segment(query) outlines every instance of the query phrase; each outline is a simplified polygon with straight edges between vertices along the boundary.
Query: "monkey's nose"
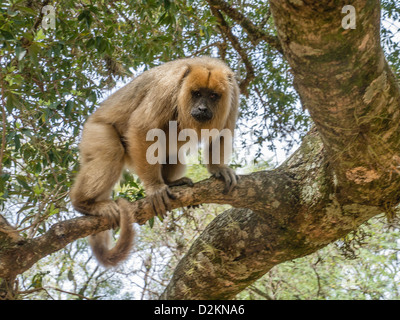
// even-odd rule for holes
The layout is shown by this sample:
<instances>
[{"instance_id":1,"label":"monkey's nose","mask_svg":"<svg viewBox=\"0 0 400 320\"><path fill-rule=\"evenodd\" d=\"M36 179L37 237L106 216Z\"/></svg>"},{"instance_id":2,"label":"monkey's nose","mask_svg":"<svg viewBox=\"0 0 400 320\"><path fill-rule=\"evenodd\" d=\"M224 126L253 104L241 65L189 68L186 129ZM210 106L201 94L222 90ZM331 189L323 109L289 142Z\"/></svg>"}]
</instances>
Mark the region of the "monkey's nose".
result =
<instances>
[{"instance_id":1,"label":"monkey's nose","mask_svg":"<svg viewBox=\"0 0 400 320\"><path fill-rule=\"evenodd\" d=\"M207 111L207 107L203 106L199 106L198 109L198 110L202 112L206 112Z\"/></svg>"},{"instance_id":2,"label":"monkey's nose","mask_svg":"<svg viewBox=\"0 0 400 320\"><path fill-rule=\"evenodd\" d=\"M212 112L206 107L200 107L199 105L199 107L193 110L192 110L191 114L193 118L199 122L205 122L211 120L213 116Z\"/></svg>"}]
</instances>

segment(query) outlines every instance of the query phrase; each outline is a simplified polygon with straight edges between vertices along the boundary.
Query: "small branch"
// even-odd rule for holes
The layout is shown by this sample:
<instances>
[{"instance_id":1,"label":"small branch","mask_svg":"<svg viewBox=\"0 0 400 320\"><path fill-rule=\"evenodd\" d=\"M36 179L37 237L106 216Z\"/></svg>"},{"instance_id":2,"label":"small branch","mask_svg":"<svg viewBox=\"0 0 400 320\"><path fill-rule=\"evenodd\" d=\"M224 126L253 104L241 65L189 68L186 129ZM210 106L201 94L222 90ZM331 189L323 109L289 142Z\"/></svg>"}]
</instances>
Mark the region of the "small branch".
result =
<instances>
[{"instance_id":1,"label":"small branch","mask_svg":"<svg viewBox=\"0 0 400 320\"><path fill-rule=\"evenodd\" d=\"M1 81L1 101L2 121L2 135L1 140L0 159L0 174L4 173L3 172L3 168L2 168L4 153L6 146L6 132L7 126L6 128L7 122L6 117L5 100L4 83L2 78Z\"/></svg>"},{"instance_id":2,"label":"small branch","mask_svg":"<svg viewBox=\"0 0 400 320\"><path fill-rule=\"evenodd\" d=\"M51 298L51 296L48 291L49 289L64 293L80 298L82 300L93 300L80 294L63 290L55 287L49 286L47 287L42 287L24 291L19 291L18 290L17 295L27 295L40 291L45 291Z\"/></svg>"},{"instance_id":3,"label":"small branch","mask_svg":"<svg viewBox=\"0 0 400 320\"><path fill-rule=\"evenodd\" d=\"M252 23L252 22L241 13L235 9L229 4L222 0L207 0L211 7L222 11L234 21L236 22L245 30L248 35L250 40L254 46L258 44L261 40L266 41L269 45L276 49L278 52L283 53L283 51L279 39L275 36L270 35L261 28Z\"/></svg>"},{"instance_id":4,"label":"small branch","mask_svg":"<svg viewBox=\"0 0 400 320\"><path fill-rule=\"evenodd\" d=\"M311 267L315 274L316 275L318 288L316 295L316 298L319 298L322 290L321 281L321 279L317 270L317 266L316 268L317 263L313 264L312 263Z\"/></svg>"},{"instance_id":5,"label":"small branch","mask_svg":"<svg viewBox=\"0 0 400 320\"><path fill-rule=\"evenodd\" d=\"M24 240L23 239L23 238L15 228L1 215L0 216L0 243L17 243Z\"/></svg>"},{"instance_id":6,"label":"small branch","mask_svg":"<svg viewBox=\"0 0 400 320\"><path fill-rule=\"evenodd\" d=\"M262 291L256 287L252 285L251 287L250 285L248 289L253 292L259 295L267 300L276 300L273 298L265 292Z\"/></svg>"},{"instance_id":7,"label":"small branch","mask_svg":"<svg viewBox=\"0 0 400 320\"><path fill-rule=\"evenodd\" d=\"M242 47L238 39L233 34L229 26L220 12L215 7L211 6L211 11L218 21L219 27L222 33L225 34L228 39L232 44L233 48L238 52L244 63L246 68L246 77L239 85L242 94L248 95L247 85L254 79L255 75L253 67L249 57L246 52Z\"/></svg>"},{"instance_id":8,"label":"small branch","mask_svg":"<svg viewBox=\"0 0 400 320\"><path fill-rule=\"evenodd\" d=\"M50 1L49 0L45 0L40 6L40 14L39 16L36 20L33 26L33 30L36 31L42 22L44 14L42 13L42 9L47 5L48 5Z\"/></svg>"}]
</instances>

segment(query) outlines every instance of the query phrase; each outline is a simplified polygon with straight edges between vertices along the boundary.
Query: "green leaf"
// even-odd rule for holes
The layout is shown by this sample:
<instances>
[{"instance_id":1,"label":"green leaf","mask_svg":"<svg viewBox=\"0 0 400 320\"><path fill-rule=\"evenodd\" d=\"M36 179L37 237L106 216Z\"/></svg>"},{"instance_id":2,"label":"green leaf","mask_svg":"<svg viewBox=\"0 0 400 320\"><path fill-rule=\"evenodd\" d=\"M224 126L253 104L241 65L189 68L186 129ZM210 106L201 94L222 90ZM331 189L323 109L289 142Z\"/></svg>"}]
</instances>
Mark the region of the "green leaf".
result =
<instances>
[{"instance_id":1,"label":"green leaf","mask_svg":"<svg viewBox=\"0 0 400 320\"><path fill-rule=\"evenodd\" d=\"M9 113L11 113L14 109L18 109L21 105L21 102L19 98L16 94L12 94L14 93L10 91L5 94L7 99L6 102L6 108Z\"/></svg>"},{"instance_id":2,"label":"green leaf","mask_svg":"<svg viewBox=\"0 0 400 320\"><path fill-rule=\"evenodd\" d=\"M106 50L108 46L108 41L103 38L104 37L97 36L95 41L96 47L99 53L104 53Z\"/></svg>"},{"instance_id":3,"label":"green leaf","mask_svg":"<svg viewBox=\"0 0 400 320\"><path fill-rule=\"evenodd\" d=\"M44 188L39 186L40 185L35 185L33 189L34 193L37 195L39 195L43 193L44 192Z\"/></svg>"},{"instance_id":4,"label":"green leaf","mask_svg":"<svg viewBox=\"0 0 400 320\"><path fill-rule=\"evenodd\" d=\"M16 8L16 9L24 13L27 13L29 15L36 16L38 15L37 11L34 10L30 8L18 5L14 7Z\"/></svg>"},{"instance_id":5,"label":"green leaf","mask_svg":"<svg viewBox=\"0 0 400 320\"><path fill-rule=\"evenodd\" d=\"M70 100L69 101L68 100L64 109L64 112L65 116L69 117L70 116L74 106L74 102Z\"/></svg>"},{"instance_id":6,"label":"green leaf","mask_svg":"<svg viewBox=\"0 0 400 320\"><path fill-rule=\"evenodd\" d=\"M95 45L95 40L94 38L90 38L86 43L85 45L87 49L90 49L94 47Z\"/></svg>"},{"instance_id":7,"label":"green leaf","mask_svg":"<svg viewBox=\"0 0 400 320\"><path fill-rule=\"evenodd\" d=\"M19 46L18 47L17 45L15 50L17 59L19 61L23 59L27 52L27 50Z\"/></svg>"},{"instance_id":8,"label":"green leaf","mask_svg":"<svg viewBox=\"0 0 400 320\"><path fill-rule=\"evenodd\" d=\"M81 11L83 12L78 16L78 21L82 21L84 25L87 29L90 29L91 25L93 21L93 19L92 14L90 10L85 9L85 10Z\"/></svg>"},{"instance_id":9,"label":"green leaf","mask_svg":"<svg viewBox=\"0 0 400 320\"><path fill-rule=\"evenodd\" d=\"M151 229L153 228L154 224L154 217L153 217L149 219L148 222Z\"/></svg>"},{"instance_id":10,"label":"green leaf","mask_svg":"<svg viewBox=\"0 0 400 320\"><path fill-rule=\"evenodd\" d=\"M26 181L26 177L19 175L16 178L17 182L25 189L30 191L31 190L33 189L28 185Z\"/></svg>"},{"instance_id":11,"label":"green leaf","mask_svg":"<svg viewBox=\"0 0 400 320\"><path fill-rule=\"evenodd\" d=\"M59 208L55 208L54 202L53 204L52 202L49 209L49 216L51 216L59 213Z\"/></svg>"},{"instance_id":12,"label":"green leaf","mask_svg":"<svg viewBox=\"0 0 400 320\"><path fill-rule=\"evenodd\" d=\"M15 40L14 36L8 31L0 29L0 33L1 35L0 40L13 41Z\"/></svg>"},{"instance_id":13,"label":"green leaf","mask_svg":"<svg viewBox=\"0 0 400 320\"><path fill-rule=\"evenodd\" d=\"M169 8L170 8L171 4L170 0L164 0L164 6L167 11Z\"/></svg>"},{"instance_id":14,"label":"green leaf","mask_svg":"<svg viewBox=\"0 0 400 320\"><path fill-rule=\"evenodd\" d=\"M32 43L28 48L29 56L31 60L34 64L34 65L38 65L38 59L41 55L41 48L36 43Z\"/></svg>"},{"instance_id":15,"label":"green leaf","mask_svg":"<svg viewBox=\"0 0 400 320\"><path fill-rule=\"evenodd\" d=\"M40 30L36 33L35 37L35 41L45 39L46 37L44 33L43 34L43 29L38 29Z\"/></svg>"},{"instance_id":16,"label":"green leaf","mask_svg":"<svg viewBox=\"0 0 400 320\"><path fill-rule=\"evenodd\" d=\"M19 150L21 145L20 143L20 139L18 134L15 134L14 139L15 152L16 151L18 151Z\"/></svg>"},{"instance_id":17,"label":"green leaf","mask_svg":"<svg viewBox=\"0 0 400 320\"><path fill-rule=\"evenodd\" d=\"M74 275L71 269L69 270L68 271L67 276L68 280L73 281L74 281Z\"/></svg>"}]
</instances>

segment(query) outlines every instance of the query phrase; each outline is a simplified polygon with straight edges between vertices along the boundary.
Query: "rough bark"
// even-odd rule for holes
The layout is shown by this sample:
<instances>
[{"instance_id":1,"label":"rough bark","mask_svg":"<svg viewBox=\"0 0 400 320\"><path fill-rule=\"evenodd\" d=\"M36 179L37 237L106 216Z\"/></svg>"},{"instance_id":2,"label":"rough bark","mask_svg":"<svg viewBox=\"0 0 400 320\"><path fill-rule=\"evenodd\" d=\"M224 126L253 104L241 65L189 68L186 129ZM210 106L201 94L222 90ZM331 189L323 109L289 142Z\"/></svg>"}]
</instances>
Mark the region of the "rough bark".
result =
<instances>
[{"instance_id":1,"label":"rough bark","mask_svg":"<svg viewBox=\"0 0 400 320\"><path fill-rule=\"evenodd\" d=\"M277 264L309 254L345 235L373 216L391 209L400 202L400 91L395 79L385 60L380 43L380 1L359 0L352 3L357 11L357 28L345 30L341 27L343 1L270 0L271 9L285 57L293 69L295 87L299 94L304 107L308 109L315 123L315 128L307 135L298 151L278 169L265 174L249 192L261 196L248 198L244 209L232 209L222 214L209 225L179 264L170 283L161 298L168 299L230 299Z\"/></svg>"}]
</instances>

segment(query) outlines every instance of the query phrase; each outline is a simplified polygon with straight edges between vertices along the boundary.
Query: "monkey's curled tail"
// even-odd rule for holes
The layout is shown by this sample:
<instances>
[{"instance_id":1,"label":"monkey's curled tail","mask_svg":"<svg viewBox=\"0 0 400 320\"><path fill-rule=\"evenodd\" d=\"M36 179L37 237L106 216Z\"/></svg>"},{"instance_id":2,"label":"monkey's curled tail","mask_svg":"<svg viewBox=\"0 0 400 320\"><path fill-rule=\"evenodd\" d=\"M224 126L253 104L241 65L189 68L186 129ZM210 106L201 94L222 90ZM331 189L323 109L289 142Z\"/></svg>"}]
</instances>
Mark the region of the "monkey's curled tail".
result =
<instances>
[{"instance_id":1,"label":"monkey's curled tail","mask_svg":"<svg viewBox=\"0 0 400 320\"><path fill-rule=\"evenodd\" d=\"M119 224L120 228L120 235L118 240L114 247L110 248L112 241L111 232L110 230L104 231L94 235L89 236L89 243L92 249L92 251L99 263L105 267L112 267L116 266L121 262L127 259L130 254L134 242L135 232L129 217L129 206L125 199L119 199L118 203L120 210Z\"/></svg>"}]
</instances>

